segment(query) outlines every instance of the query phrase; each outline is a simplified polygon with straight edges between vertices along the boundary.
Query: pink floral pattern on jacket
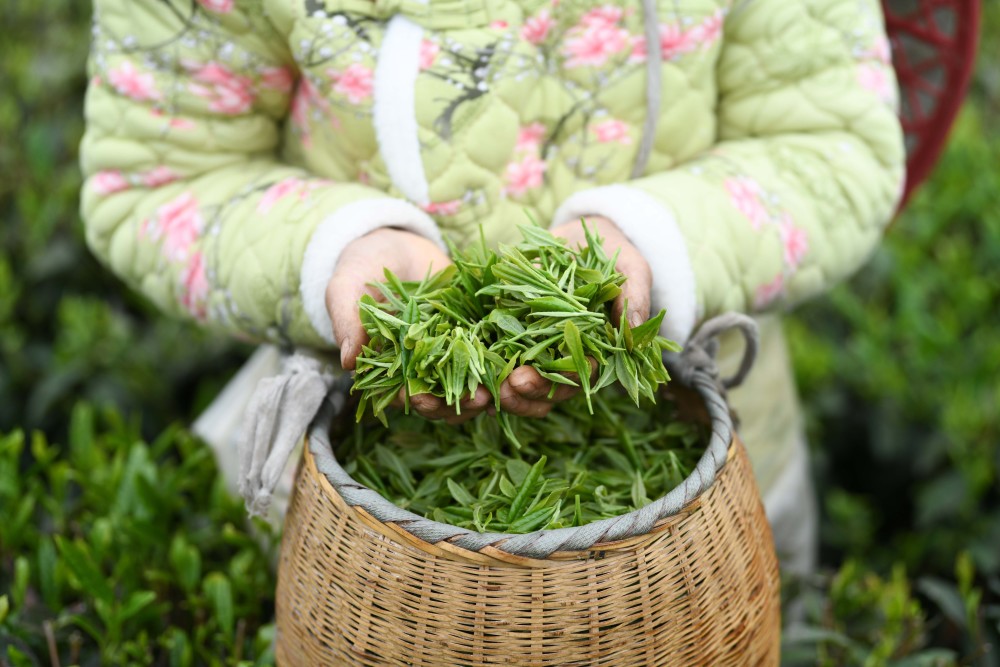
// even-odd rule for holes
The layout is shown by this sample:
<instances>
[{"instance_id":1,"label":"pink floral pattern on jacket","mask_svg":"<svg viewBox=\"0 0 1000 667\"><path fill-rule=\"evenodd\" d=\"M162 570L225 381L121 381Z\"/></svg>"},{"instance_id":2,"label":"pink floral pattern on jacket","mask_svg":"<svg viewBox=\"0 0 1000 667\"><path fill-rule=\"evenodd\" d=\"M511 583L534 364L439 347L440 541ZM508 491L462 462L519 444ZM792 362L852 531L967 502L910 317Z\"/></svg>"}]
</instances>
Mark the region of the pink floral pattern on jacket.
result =
<instances>
[{"instance_id":1,"label":"pink floral pattern on jacket","mask_svg":"<svg viewBox=\"0 0 1000 667\"><path fill-rule=\"evenodd\" d=\"M147 231L153 238L161 240L161 251L168 260L179 262L186 260L192 247L198 238L203 228L203 221L198 201L191 192L186 192L157 208L155 219L148 224Z\"/></svg>"},{"instance_id":2,"label":"pink floral pattern on jacket","mask_svg":"<svg viewBox=\"0 0 1000 667\"><path fill-rule=\"evenodd\" d=\"M198 3L203 7L209 11L222 14L229 13L233 10L235 0L198 0Z\"/></svg>"},{"instance_id":3,"label":"pink floral pattern on jacket","mask_svg":"<svg viewBox=\"0 0 1000 667\"><path fill-rule=\"evenodd\" d=\"M323 180L306 180L295 177L290 177L275 183L267 188L256 206L256 213L263 215L268 214L276 204L294 195L298 201L305 201L308 197L310 192L321 185L330 182Z\"/></svg>"},{"instance_id":4,"label":"pink floral pattern on jacket","mask_svg":"<svg viewBox=\"0 0 1000 667\"><path fill-rule=\"evenodd\" d=\"M260 72L260 78L261 86L265 88L274 90L280 93L285 94L291 92L295 82L295 75L288 67L265 67Z\"/></svg>"},{"instance_id":5,"label":"pink floral pattern on jacket","mask_svg":"<svg viewBox=\"0 0 1000 667\"><path fill-rule=\"evenodd\" d=\"M535 155L528 155L519 161L509 163L505 171L506 193L516 197L521 196L529 190L539 188L543 183L547 164Z\"/></svg>"},{"instance_id":6,"label":"pink floral pattern on jacket","mask_svg":"<svg viewBox=\"0 0 1000 667\"><path fill-rule=\"evenodd\" d=\"M542 10L537 14L528 18L525 22L521 29L521 38L532 44L537 45L545 42L555 25L555 21L551 17L548 11Z\"/></svg>"},{"instance_id":7,"label":"pink floral pattern on jacket","mask_svg":"<svg viewBox=\"0 0 1000 667\"><path fill-rule=\"evenodd\" d=\"M670 60L704 47L709 46L718 41L721 36L724 15L720 12L716 12L700 23L686 30L676 23L660 23L658 29L662 60ZM648 56L648 45L645 36L637 36L633 41L633 46L630 58L631 62L644 62Z\"/></svg>"},{"instance_id":8,"label":"pink floral pattern on jacket","mask_svg":"<svg viewBox=\"0 0 1000 667\"><path fill-rule=\"evenodd\" d=\"M541 155L542 148L548 131L545 125L539 122L534 122L520 128L514 150L514 159L507 164L504 174L504 185L503 194L507 196L520 197L530 190L542 187L547 166Z\"/></svg>"},{"instance_id":9,"label":"pink floral pattern on jacket","mask_svg":"<svg viewBox=\"0 0 1000 667\"><path fill-rule=\"evenodd\" d=\"M141 177L143 183L146 187L155 188L174 182L180 178L179 174L167 166L161 165L151 170L144 173Z\"/></svg>"},{"instance_id":10,"label":"pink floral pattern on jacket","mask_svg":"<svg viewBox=\"0 0 1000 667\"><path fill-rule=\"evenodd\" d=\"M861 63L857 69L857 78L861 87L873 93L885 104L894 104L896 100L896 89L887 66L880 63Z\"/></svg>"},{"instance_id":11,"label":"pink floral pattern on jacket","mask_svg":"<svg viewBox=\"0 0 1000 667\"><path fill-rule=\"evenodd\" d=\"M448 216L452 216L458 213L461 208L462 200L457 199L441 202L432 202L422 207L423 210L430 215Z\"/></svg>"},{"instance_id":12,"label":"pink floral pattern on jacket","mask_svg":"<svg viewBox=\"0 0 1000 667\"><path fill-rule=\"evenodd\" d=\"M119 170L107 170L96 173L92 178L91 183L95 191L102 196L106 196L130 188L129 183Z\"/></svg>"},{"instance_id":13,"label":"pink floral pattern on jacket","mask_svg":"<svg viewBox=\"0 0 1000 667\"><path fill-rule=\"evenodd\" d=\"M567 58L564 67L573 68L586 66L595 67L603 67L611 57L630 49L632 38L628 31L619 25L624 13L620 7L606 5L587 12L581 19L578 25L573 27L568 33L569 38L564 43L562 51Z\"/></svg>"},{"instance_id":14,"label":"pink floral pattern on jacket","mask_svg":"<svg viewBox=\"0 0 1000 667\"><path fill-rule=\"evenodd\" d=\"M203 252L194 252L181 272L180 281L181 296L180 303L196 320L205 320L207 315L207 303L210 287L206 273Z\"/></svg>"},{"instance_id":15,"label":"pink floral pattern on jacket","mask_svg":"<svg viewBox=\"0 0 1000 667\"><path fill-rule=\"evenodd\" d=\"M808 236L805 230L795 226L790 216L786 214L778 224L778 229L784 251L784 261L792 271L796 270L808 251Z\"/></svg>"},{"instance_id":16,"label":"pink floral pattern on jacket","mask_svg":"<svg viewBox=\"0 0 1000 667\"><path fill-rule=\"evenodd\" d=\"M190 87L191 92L198 96L207 99L209 110L226 115L237 115L247 113L251 108L254 101L252 82L249 77L236 74L225 66L217 62L210 62L197 68L192 75L195 82Z\"/></svg>"},{"instance_id":17,"label":"pink floral pattern on jacket","mask_svg":"<svg viewBox=\"0 0 1000 667\"><path fill-rule=\"evenodd\" d=\"M135 100L144 101L159 100L162 96L161 92L156 88L153 73L141 73L131 61L125 61L118 66L108 71L107 76L110 85L119 93Z\"/></svg>"},{"instance_id":18,"label":"pink floral pattern on jacket","mask_svg":"<svg viewBox=\"0 0 1000 667\"><path fill-rule=\"evenodd\" d=\"M545 126L541 123L536 122L523 127L519 131L515 147L515 151L538 151L540 148L545 137L546 131Z\"/></svg>"},{"instance_id":19,"label":"pink floral pattern on jacket","mask_svg":"<svg viewBox=\"0 0 1000 667\"><path fill-rule=\"evenodd\" d=\"M418 55L418 66L420 70L425 70L432 67L440 52L441 48L435 41L424 39L421 42Z\"/></svg>"},{"instance_id":20,"label":"pink floral pattern on jacket","mask_svg":"<svg viewBox=\"0 0 1000 667\"><path fill-rule=\"evenodd\" d=\"M314 84L308 78L304 77L300 79L298 87L291 101L289 117L293 128L299 133L303 146L309 148L312 144L310 122L310 115L319 115L326 116L329 111L329 103L319 92Z\"/></svg>"},{"instance_id":21,"label":"pink floral pattern on jacket","mask_svg":"<svg viewBox=\"0 0 1000 667\"><path fill-rule=\"evenodd\" d=\"M354 63L341 71L329 70L328 74L334 82L333 91L346 97L351 104L358 105L370 98L373 90L373 72L371 68L359 63Z\"/></svg>"},{"instance_id":22,"label":"pink floral pattern on jacket","mask_svg":"<svg viewBox=\"0 0 1000 667\"><path fill-rule=\"evenodd\" d=\"M762 192L760 185L753 179L746 177L728 178L723 185L729 196L732 203L747 219L754 230L759 230L770 221L770 216L766 207L761 198Z\"/></svg>"},{"instance_id":23,"label":"pink floral pattern on jacket","mask_svg":"<svg viewBox=\"0 0 1000 667\"><path fill-rule=\"evenodd\" d=\"M629 144L632 140L629 134L629 125L623 121L615 119L609 119L595 124L591 126L591 130L598 142L603 143L610 143Z\"/></svg>"},{"instance_id":24,"label":"pink floral pattern on jacket","mask_svg":"<svg viewBox=\"0 0 1000 667\"><path fill-rule=\"evenodd\" d=\"M784 294L785 286L785 278L784 273L778 273L772 280L757 288L755 292L754 305L755 309L763 309L770 305L778 299Z\"/></svg>"}]
</instances>

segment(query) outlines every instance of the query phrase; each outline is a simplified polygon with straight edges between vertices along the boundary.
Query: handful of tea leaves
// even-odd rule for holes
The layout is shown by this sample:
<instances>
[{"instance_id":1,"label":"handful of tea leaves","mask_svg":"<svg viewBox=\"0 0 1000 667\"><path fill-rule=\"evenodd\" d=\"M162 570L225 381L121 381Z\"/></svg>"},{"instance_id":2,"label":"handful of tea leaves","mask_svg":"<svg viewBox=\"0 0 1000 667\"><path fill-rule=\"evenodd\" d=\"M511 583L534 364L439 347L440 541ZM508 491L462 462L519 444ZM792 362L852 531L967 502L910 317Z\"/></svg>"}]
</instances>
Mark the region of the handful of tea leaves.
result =
<instances>
[{"instance_id":1,"label":"handful of tea leaves","mask_svg":"<svg viewBox=\"0 0 1000 667\"><path fill-rule=\"evenodd\" d=\"M412 416L400 416L389 430L374 423L335 425L333 442L337 443L336 455L350 475L398 506L441 522L482 532L528 533L536 530L585 525L596 520L613 517L640 508L683 482L704 451L707 429L676 419L672 404L653 405L643 399L638 407L622 390L610 388L592 397L593 415L587 412L582 395L556 405L544 420L510 416L510 427L521 447L502 437L498 421L481 416L457 427Z\"/></svg>"},{"instance_id":2,"label":"handful of tea leaves","mask_svg":"<svg viewBox=\"0 0 1000 667\"><path fill-rule=\"evenodd\" d=\"M499 387L516 366L529 365L554 384L580 385L589 413L593 413L592 397L602 388L618 381L637 406L642 396L653 402L657 386L670 380L662 359L662 350L679 351L679 345L657 335L665 312L632 329L623 315L618 323L611 322L611 306L626 278L614 269L617 256L608 258L598 237L586 229L587 246L572 249L548 232L536 226L522 226L523 243L493 251L483 241L464 252L451 247L454 264L420 282L403 282L387 270L385 283L375 284L385 300L380 302L366 295L360 302L361 320L371 340L358 357L353 390L361 393L356 417L360 420L370 404L372 413L386 425L385 410L403 388L408 403L409 396L426 392L442 398L460 412L459 400L483 385L492 395L506 435L516 442L508 416L500 410ZM589 356L597 362L597 379L592 383ZM578 382L564 376L566 372L577 373Z\"/></svg>"}]
</instances>

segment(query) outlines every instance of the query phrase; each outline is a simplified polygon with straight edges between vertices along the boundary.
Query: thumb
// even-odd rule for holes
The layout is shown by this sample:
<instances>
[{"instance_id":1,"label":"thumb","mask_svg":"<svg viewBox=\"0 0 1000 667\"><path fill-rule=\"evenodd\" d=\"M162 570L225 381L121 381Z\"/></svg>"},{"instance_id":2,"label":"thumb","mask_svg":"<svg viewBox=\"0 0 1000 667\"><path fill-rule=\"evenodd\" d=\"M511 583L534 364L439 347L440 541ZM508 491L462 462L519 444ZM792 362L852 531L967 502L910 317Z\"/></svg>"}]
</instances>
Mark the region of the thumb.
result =
<instances>
[{"instance_id":1,"label":"thumb","mask_svg":"<svg viewBox=\"0 0 1000 667\"><path fill-rule=\"evenodd\" d=\"M620 252L617 269L626 276L627 280L622 287L622 292L616 299L613 305L612 312L616 323L619 322L626 303L628 308L625 316L631 327L636 327L649 319L650 311L650 299L652 284L652 274L648 263L634 246L623 246Z\"/></svg>"},{"instance_id":2,"label":"thumb","mask_svg":"<svg viewBox=\"0 0 1000 667\"><path fill-rule=\"evenodd\" d=\"M371 289L366 285L367 281L362 273L347 268L343 270L336 270L326 289L326 303L333 327L333 334L340 348L342 366L347 370L354 370L356 357L360 354L362 346L368 342L368 338L360 319L358 302L363 294L371 294Z\"/></svg>"}]
</instances>

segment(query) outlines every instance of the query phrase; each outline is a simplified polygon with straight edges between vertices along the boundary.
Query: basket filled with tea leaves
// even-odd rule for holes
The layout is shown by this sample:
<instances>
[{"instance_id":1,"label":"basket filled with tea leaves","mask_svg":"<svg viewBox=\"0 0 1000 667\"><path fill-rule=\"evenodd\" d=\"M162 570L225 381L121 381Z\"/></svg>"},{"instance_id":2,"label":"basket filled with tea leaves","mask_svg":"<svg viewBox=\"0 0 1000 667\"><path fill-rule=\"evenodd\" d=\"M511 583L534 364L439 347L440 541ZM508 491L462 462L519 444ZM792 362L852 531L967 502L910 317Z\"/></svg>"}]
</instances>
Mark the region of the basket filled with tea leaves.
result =
<instances>
[{"instance_id":1,"label":"basket filled with tea leaves","mask_svg":"<svg viewBox=\"0 0 1000 667\"><path fill-rule=\"evenodd\" d=\"M686 350L659 335L663 311L637 328L610 313L625 279L594 235L575 249L537 227L523 227L523 243L492 250L482 243L466 250L451 249L455 264L418 282L404 282L387 272L377 299L365 297L358 307L370 341L362 350L352 382L338 382L312 426L285 525L277 591L278 659L282 664L379 665L777 665L779 629L777 564L769 529L743 445L735 435L720 383L694 338ZM579 393L559 403L543 418L516 417L502 410L499 387L518 366L530 366L552 383L552 392L571 385ZM462 400L482 387L495 399L492 411L459 424L427 421L408 410L411 396L431 393L459 412Z\"/></svg>"}]
</instances>

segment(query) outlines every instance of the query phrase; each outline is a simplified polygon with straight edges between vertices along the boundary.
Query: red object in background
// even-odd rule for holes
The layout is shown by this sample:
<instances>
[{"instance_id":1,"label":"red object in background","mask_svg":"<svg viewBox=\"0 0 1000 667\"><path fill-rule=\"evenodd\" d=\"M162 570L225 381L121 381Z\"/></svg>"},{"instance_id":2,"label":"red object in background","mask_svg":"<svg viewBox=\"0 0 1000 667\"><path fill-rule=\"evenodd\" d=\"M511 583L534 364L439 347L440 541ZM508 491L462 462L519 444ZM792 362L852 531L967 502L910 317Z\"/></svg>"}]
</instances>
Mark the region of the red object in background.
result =
<instances>
[{"instance_id":1,"label":"red object in background","mask_svg":"<svg viewBox=\"0 0 1000 667\"><path fill-rule=\"evenodd\" d=\"M966 93L973 70L978 43L980 16L980 0L882 0L891 47L893 62L901 87L901 104L900 113L905 134L908 159L906 189L900 208L904 205L916 187L926 179L938 158Z\"/></svg>"}]
</instances>

